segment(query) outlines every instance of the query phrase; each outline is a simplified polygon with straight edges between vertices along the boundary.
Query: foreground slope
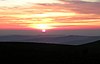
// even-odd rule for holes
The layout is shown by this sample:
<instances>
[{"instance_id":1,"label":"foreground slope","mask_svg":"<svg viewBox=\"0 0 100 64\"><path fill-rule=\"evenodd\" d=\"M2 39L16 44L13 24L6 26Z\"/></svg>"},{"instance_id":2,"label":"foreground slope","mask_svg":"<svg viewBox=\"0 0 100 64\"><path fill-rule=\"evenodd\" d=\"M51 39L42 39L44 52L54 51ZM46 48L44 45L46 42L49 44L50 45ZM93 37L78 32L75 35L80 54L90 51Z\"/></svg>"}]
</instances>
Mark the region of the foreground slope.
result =
<instances>
[{"instance_id":1,"label":"foreground slope","mask_svg":"<svg viewBox=\"0 0 100 64\"><path fill-rule=\"evenodd\" d=\"M100 40L86 44L82 45L79 46L81 50L82 48L84 52L87 51L88 58L89 57L100 57L99 53L100 55Z\"/></svg>"},{"instance_id":2,"label":"foreground slope","mask_svg":"<svg viewBox=\"0 0 100 64\"><path fill-rule=\"evenodd\" d=\"M8 60L11 61L16 60L16 59L24 62L27 61L33 63L35 62L40 63L48 63L46 64L55 63L53 64L58 63L62 62L61 63L61 64L68 63L91 63L89 62L94 63L95 63L100 60L98 58L100 57L99 53L100 55L100 40L98 41L82 45L76 45L78 46L72 45L74 46L70 45L64 45L54 44L34 43L24 42L26 43L22 42L6 42L8 43L2 42L0 44L0 59Z\"/></svg>"}]
</instances>

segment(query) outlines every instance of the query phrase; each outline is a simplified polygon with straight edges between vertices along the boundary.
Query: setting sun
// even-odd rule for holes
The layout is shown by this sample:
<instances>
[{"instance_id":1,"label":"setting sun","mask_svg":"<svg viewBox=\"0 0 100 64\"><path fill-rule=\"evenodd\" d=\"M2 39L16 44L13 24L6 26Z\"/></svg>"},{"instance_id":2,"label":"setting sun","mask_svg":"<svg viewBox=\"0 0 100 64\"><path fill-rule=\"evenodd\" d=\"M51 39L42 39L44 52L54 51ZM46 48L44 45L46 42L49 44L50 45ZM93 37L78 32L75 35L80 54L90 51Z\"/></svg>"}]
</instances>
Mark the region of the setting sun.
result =
<instances>
[{"instance_id":1,"label":"setting sun","mask_svg":"<svg viewBox=\"0 0 100 64\"><path fill-rule=\"evenodd\" d=\"M46 32L47 29L51 29L54 28L46 24L38 24L34 26L34 28L42 30L42 32Z\"/></svg>"},{"instance_id":2,"label":"setting sun","mask_svg":"<svg viewBox=\"0 0 100 64\"><path fill-rule=\"evenodd\" d=\"M43 31L42 29L42 32L46 32L45 28Z\"/></svg>"}]
</instances>

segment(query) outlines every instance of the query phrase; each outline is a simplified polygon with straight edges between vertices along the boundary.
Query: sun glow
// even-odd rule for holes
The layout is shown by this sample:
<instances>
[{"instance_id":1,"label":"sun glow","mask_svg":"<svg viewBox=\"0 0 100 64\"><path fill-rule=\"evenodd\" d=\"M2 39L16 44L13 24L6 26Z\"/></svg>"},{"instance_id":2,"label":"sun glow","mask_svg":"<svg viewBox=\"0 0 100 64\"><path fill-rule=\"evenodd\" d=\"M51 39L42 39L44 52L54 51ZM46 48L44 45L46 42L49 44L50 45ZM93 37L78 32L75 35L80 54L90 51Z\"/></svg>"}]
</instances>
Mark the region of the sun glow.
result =
<instances>
[{"instance_id":1,"label":"sun glow","mask_svg":"<svg viewBox=\"0 0 100 64\"><path fill-rule=\"evenodd\" d=\"M54 28L46 24L38 24L34 26L34 28L42 30L42 32L46 32L47 29L51 29Z\"/></svg>"},{"instance_id":2,"label":"sun glow","mask_svg":"<svg viewBox=\"0 0 100 64\"><path fill-rule=\"evenodd\" d=\"M45 28L43 31L42 29L42 32L46 32Z\"/></svg>"}]
</instances>

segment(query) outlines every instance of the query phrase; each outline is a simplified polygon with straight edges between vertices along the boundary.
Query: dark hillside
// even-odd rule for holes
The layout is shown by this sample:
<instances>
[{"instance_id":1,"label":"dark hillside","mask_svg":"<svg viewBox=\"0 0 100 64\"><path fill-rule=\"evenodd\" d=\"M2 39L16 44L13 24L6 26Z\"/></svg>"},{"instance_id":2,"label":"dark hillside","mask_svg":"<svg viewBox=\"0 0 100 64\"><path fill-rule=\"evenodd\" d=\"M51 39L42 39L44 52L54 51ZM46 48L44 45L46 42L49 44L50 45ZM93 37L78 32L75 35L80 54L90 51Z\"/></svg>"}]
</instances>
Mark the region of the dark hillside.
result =
<instances>
[{"instance_id":1,"label":"dark hillside","mask_svg":"<svg viewBox=\"0 0 100 64\"><path fill-rule=\"evenodd\" d=\"M6 42L8 43L2 42L0 44L0 58L3 60L16 61L14 60L21 61L22 61L26 63L25 61L28 61L28 63L35 63L33 62L39 63L43 63L52 64L50 63L54 64L59 63L63 64L68 63L74 64L77 63L81 64L80 63L86 64L89 63L95 63L100 59L98 59L100 56L99 57L100 53L100 44L99 46L100 41L95 41L97 42L93 42L91 43L78 46L64 45L50 44L36 43L16 42L17 43L13 42Z\"/></svg>"}]
</instances>

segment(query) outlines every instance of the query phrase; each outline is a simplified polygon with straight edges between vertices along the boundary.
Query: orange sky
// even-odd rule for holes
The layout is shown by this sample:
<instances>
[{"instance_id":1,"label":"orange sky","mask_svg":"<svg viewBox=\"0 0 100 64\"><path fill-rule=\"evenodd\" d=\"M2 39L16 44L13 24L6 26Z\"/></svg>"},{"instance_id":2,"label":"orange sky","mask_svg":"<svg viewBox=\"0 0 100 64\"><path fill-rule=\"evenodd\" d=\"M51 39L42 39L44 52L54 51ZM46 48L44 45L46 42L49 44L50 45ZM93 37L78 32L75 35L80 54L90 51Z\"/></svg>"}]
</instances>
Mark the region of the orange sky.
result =
<instances>
[{"instance_id":1,"label":"orange sky","mask_svg":"<svg viewBox=\"0 0 100 64\"><path fill-rule=\"evenodd\" d=\"M23 2L15 5L14 2L17 2L17 0L13 0L12 2L8 0L4 1L6 2L1 2L4 3L9 2L13 4L7 4L6 6L2 4L0 4L0 29L23 29L27 28L26 29L30 28L37 29L100 29L100 14L94 13L95 12L91 13L83 13L85 12L81 13L81 12L85 10L83 10L81 11L77 10L77 7L75 10L73 10L74 8L72 7L76 6L76 8L78 5L68 2L61 1L57 0L50 0L50 2L49 2L46 0L45 0L41 3L40 4L41 0L36 0L38 1L32 0L30 0L30 2L34 2L29 5L29 4L28 0L20 0ZM88 9L83 7L84 9L88 11L91 11L91 6L89 5L84 5L89 7ZM79 5L80 7L80 4ZM81 7L80 8L81 10Z\"/></svg>"}]
</instances>

